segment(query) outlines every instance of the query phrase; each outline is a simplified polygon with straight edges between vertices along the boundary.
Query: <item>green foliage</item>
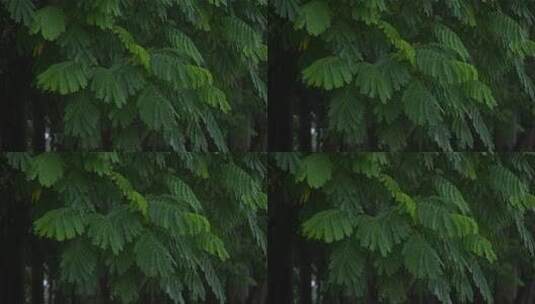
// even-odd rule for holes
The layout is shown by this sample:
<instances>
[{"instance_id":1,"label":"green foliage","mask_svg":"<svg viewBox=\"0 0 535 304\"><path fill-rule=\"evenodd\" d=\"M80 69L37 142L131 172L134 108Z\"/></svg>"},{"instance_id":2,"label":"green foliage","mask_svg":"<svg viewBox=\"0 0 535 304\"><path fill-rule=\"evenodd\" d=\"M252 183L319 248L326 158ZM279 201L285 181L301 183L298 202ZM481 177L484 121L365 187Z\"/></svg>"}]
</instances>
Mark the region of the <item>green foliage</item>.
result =
<instances>
[{"instance_id":1,"label":"green foliage","mask_svg":"<svg viewBox=\"0 0 535 304\"><path fill-rule=\"evenodd\" d=\"M126 98L127 94L126 89L116 74L116 69L108 69L100 67L94 70L93 74L93 78L91 88L95 93L96 97L105 101L106 102L114 102L119 109L126 102Z\"/></svg>"},{"instance_id":2,"label":"green foliage","mask_svg":"<svg viewBox=\"0 0 535 304\"><path fill-rule=\"evenodd\" d=\"M175 112L169 100L158 91L156 87L151 86L145 89L139 96L137 103L140 113L140 118L150 129L155 130L170 129L177 125L175 121L176 117Z\"/></svg>"},{"instance_id":3,"label":"green foliage","mask_svg":"<svg viewBox=\"0 0 535 304\"><path fill-rule=\"evenodd\" d=\"M33 24L31 26L31 33L35 34L41 32L44 39L52 41L58 38L60 34L64 32L66 28L65 23L65 17L62 9L58 7L52 6L47 6L40 9L35 12Z\"/></svg>"},{"instance_id":4,"label":"green foliage","mask_svg":"<svg viewBox=\"0 0 535 304\"><path fill-rule=\"evenodd\" d=\"M325 210L314 215L314 216L303 223L303 231L306 236L315 239L319 239L328 243L340 240L352 234L356 222L354 218L342 211L335 209Z\"/></svg>"},{"instance_id":5,"label":"green foliage","mask_svg":"<svg viewBox=\"0 0 535 304\"><path fill-rule=\"evenodd\" d=\"M305 28L311 34L316 36L324 32L331 24L331 13L327 2L320 0L315 0L307 3L300 7L300 12L295 24L296 28Z\"/></svg>"},{"instance_id":6,"label":"green foliage","mask_svg":"<svg viewBox=\"0 0 535 304\"><path fill-rule=\"evenodd\" d=\"M92 239L93 244L104 250L111 248L114 255L118 255L123 249L125 244L132 241L143 230L141 223L138 218L134 216L131 212L124 208L117 208L107 215L95 214L89 219L88 236Z\"/></svg>"},{"instance_id":7,"label":"green foliage","mask_svg":"<svg viewBox=\"0 0 535 304\"><path fill-rule=\"evenodd\" d=\"M446 26L442 24L437 24L434 30L434 34L440 43L454 51L459 55L460 59L464 61L468 60L470 56L463 42L460 38L456 33Z\"/></svg>"},{"instance_id":8,"label":"green foliage","mask_svg":"<svg viewBox=\"0 0 535 304\"><path fill-rule=\"evenodd\" d=\"M415 50L406 40L402 39L398 31L391 25L387 22L384 21L379 23L379 26L383 31L392 44L399 50L403 57L407 60L414 65L415 63L415 59L416 55Z\"/></svg>"},{"instance_id":9,"label":"green foliage","mask_svg":"<svg viewBox=\"0 0 535 304\"><path fill-rule=\"evenodd\" d=\"M195 235L204 232L210 232L210 225L207 219L201 215L189 212L183 212L179 206L171 203L167 203L163 201L155 201L150 204L149 214L152 221L156 224L166 229L171 229L178 235Z\"/></svg>"},{"instance_id":10,"label":"green foliage","mask_svg":"<svg viewBox=\"0 0 535 304\"><path fill-rule=\"evenodd\" d=\"M332 165L329 156L326 154L312 154L302 160L298 175L297 176L297 180L301 181L306 180L309 186L313 188L318 188L322 186L331 178L332 172Z\"/></svg>"},{"instance_id":11,"label":"green foliage","mask_svg":"<svg viewBox=\"0 0 535 304\"><path fill-rule=\"evenodd\" d=\"M82 147L94 150L132 150L145 146L145 150L172 151L227 151L231 145L248 150L262 148L255 146L253 137L265 138L267 126L265 118L267 96L266 75L267 47L264 33L267 28L266 1L172 1L140 2L109 0L89 2L56 2L46 5L27 0L1 0L3 26L10 29L6 34L17 38L10 47L19 56L31 59L28 80L37 84L34 100L48 105L41 110L51 140L50 145L65 150L76 150ZM94 103L84 118L77 114L83 107L68 106L81 97ZM38 104L28 103L29 113ZM39 117L26 117L34 124ZM241 138L237 134L246 134L246 138Z\"/></svg>"},{"instance_id":12,"label":"green foliage","mask_svg":"<svg viewBox=\"0 0 535 304\"><path fill-rule=\"evenodd\" d=\"M360 241L362 246L369 249L371 251L378 251L383 256L387 256L390 252L395 244L398 243L408 235L408 227L404 222L394 221L383 216L372 217L365 215L359 218L358 230L356 236Z\"/></svg>"},{"instance_id":13,"label":"green foliage","mask_svg":"<svg viewBox=\"0 0 535 304\"><path fill-rule=\"evenodd\" d=\"M404 258L404 264L411 273L417 278L434 278L442 274L442 262L436 251L419 235L414 235L406 242L403 248L402 254Z\"/></svg>"},{"instance_id":14,"label":"green foliage","mask_svg":"<svg viewBox=\"0 0 535 304\"><path fill-rule=\"evenodd\" d=\"M354 1L317 0L311 1L278 1L271 3L273 42L273 58L292 57L289 61L296 63L287 73L295 69L305 85L295 104L308 103L309 93L315 96L312 107L304 113L293 113L298 116L313 114L311 119L315 127L313 141L318 151L327 147L340 151L386 151L413 150L423 151L508 150L529 144L526 135L532 127L533 102L535 94L531 64L535 44L529 34L533 30L533 5L498 1L471 2L455 0L442 3L427 0L401 4L395 1L372 0ZM342 102L341 95L347 100L355 100L353 108ZM295 88L301 85L297 80L287 87ZM348 132L350 123L360 131ZM328 110L327 124L322 120ZM343 104L348 111L338 110Z\"/></svg>"},{"instance_id":15,"label":"green foliage","mask_svg":"<svg viewBox=\"0 0 535 304\"><path fill-rule=\"evenodd\" d=\"M387 303L403 303L421 297L435 298L441 303L471 303L479 292L487 303L492 303L502 284L495 279L507 271L502 265L510 264L529 272L533 271L533 234L527 221L533 220L532 194L535 190L531 182L535 160L532 154L440 153L347 153L280 153L272 156L275 183L287 183L273 190L287 192L289 205L296 209L300 235L310 243L308 254L315 257L312 268L328 261L328 276L316 278L317 283L328 287L319 294L329 294L335 299L346 296L355 301L363 301L369 293L375 293ZM522 280L526 275L511 272L508 280ZM376 282L373 286L368 285L369 280Z\"/></svg>"},{"instance_id":16,"label":"green foliage","mask_svg":"<svg viewBox=\"0 0 535 304\"><path fill-rule=\"evenodd\" d=\"M347 64L341 59L337 57L332 56L319 59L303 70L303 79L308 84L315 87L321 87L329 90L342 87L346 84L351 82L353 72Z\"/></svg>"},{"instance_id":17,"label":"green foliage","mask_svg":"<svg viewBox=\"0 0 535 304\"><path fill-rule=\"evenodd\" d=\"M374 98L378 97L382 103L386 103L391 98L393 93L406 83L406 82L409 77L405 68L395 61L387 60L389 61L379 62L374 64L366 63L359 63L357 66L357 76L354 83L360 88L360 93L369 96L370 98Z\"/></svg>"},{"instance_id":18,"label":"green foliage","mask_svg":"<svg viewBox=\"0 0 535 304\"><path fill-rule=\"evenodd\" d=\"M98 256L94 249L88 244L82 240L75 240L70 243L64 251L61 260L61 264L62 276L65 281L82 284L86 284L91 281L94 277L96 269Z\"/></svg>"},{"instance_id":19,"label":"green foliage","mask_svg":"<svg viewBox=\"0 0 535 304\"><path fill-rule=\"evenodd\" d=\"M54 284L71 289L82 298L86 294L100 294L104 283L118 303L137 303L143 295L152 294L160 296L162 300L183 303L205 301L208 293L213 293L219 302L225 303L229 286L225 282L241 280L265 280L264 269L266 248L265 225L267 202L265 191L265 157L261 154L234 155L230 154L178 153L111 153L44 153L36 155L14 153L6 155L9 164L22 173L21 187L32 190L32 211L33 231L38 236L52 240L48 246L58 255L43 258L51 265L59 262L61 279ZM244 264L239 269L235 269L238 263Z\"/></svg>"},{"instance_id":20,"label":"green foliage","mask_svg":"<svg viewBox=\"0 0 535 304\"><path fill-rule=\"evenodd\" d=\"M353 91L349 90L344 90L333 97L328 113L328 117L336 118L330 126L332 130L343 135L352 143L359 143L363 140L365 131L365 111L364 106L361 100L356 98L352 95Z\"/></svg>"},{"instance_id":21,"label":"green foliage","mask_svg":"<svg viewBox=\"0 0 535 304\"><path fill-rule=\"evenodd\" d=\"M199 237L199 242L203 249L209 253L215 256L222 260L225 260L229 258L229 254L225 248L222 240L216 236L212 234L202 234L200 238Z\"/></svg>"},{"instance_id":22,"label":"green foliage","mask_svg":"<svg viewBox=\"0 0 535 304\"><path fill-rule=\"evenodd\" d=\"M329 271L330 275L329 280L332 284L342 285L349 289L352 289L362 284L362 278L365 266L365 259L359 247L355 246L353 242L344 242L339 244L335 249L334 247L329 263Z\"/></svg>"},{"instance_id":23,"label":"green foliage","mask_svg":"<svg viewBox=\"0 0 535 304\"><path fill-rule=\"evenodd\" d=\"M452 204L457 207L460 212L464 214L469 213L470 209L468 204L465 200L462 194L458 188L454 184L447 180L443 178L437 178L434 182L434 186L436 191L438 195L444 199L447 203Z\"/></svg>"},{"instance_id":24,"label":"green foliage","mask_svg":"<svg viewBox=\"0 0 535 304\"><path fill-rule=\"evenodd\" d=\"M87 86L89 74L87 68L81 63L73 61L65 61L67 62L58 63L51 66L45 71L37 76L39 86L48 91L56 92L62 94L62 95L74 93Z\"/></svg>"},{"instance_id":25,"label":"green foliage","mask_svg":"<svg viewBox=\"0 0 535 304\"><path fill-rule=\"evenodd\" d=\"M383 173L379 178L382 183L391 194L395 201L401 205L404 211L408 214L414 219L416 216L416 202L412 199L413 198L401 190L399 184L391 177Z\"/></svg>"},{"instance_id":26,"label":"green foliage","mask_svg":"<svg viewBox=\"0 0 535 304\"><path fill-rule=\"evenodd\" d=\"M113 32L117 35L124 46L144 68L148 70L150 65L149 60L149 53L141 45L137 44L133 36L125 29L119 26L113 26Z\"/></svg>"},{"instance_id":27,"label":"green foliage","mask_svg":"<svg viewBox=\"0 0 535 304\"><path fill-rule=\"evenodd\" d=\"M151 233L147 232L140 237L135 246L134 251L136 258L136 263L145 274L149 277L159 276L164 277L170 275L175 263L171 255L165 246Z\"/></svg>"},{"instance_id":28,"label":"green foliage","mask_svg":"<svg viewBox=\"0 0 535 304\"><path fill-rule=\"evenodd\" d=\"M70 208L59 208L48 212L35 222L35 229L38 235L43 236L61 241L71 239L85 232L86 220L80 212L81 211Z\"/></svg>"},{"instance_id":29,"label":"green foliage","mask_svg":"<svg viewBox=\"0 0 535 304\"><path fill-rule=\"evenodd\" d=\"M167 38L171 45L175 48L180 52L189 57L198 65L205 63L202 55L191 38L179 30L171 27L167 33Z\"/></svg>"},{"instance_id":30,"label":"green foliage","mask_svg":"<svg viewBox=\"0 0 535 304\"><path fill-rule=\"evenodd\" d=\"M25 25L29 26L32 22L35 14L35 6L32 0L5 0L1 2L6 8L9 12L13 19L18 22L22 21Z\"/></svg>"},{"instance_id":31,"label":"green foliage","mask_svg":"<svg viewBox=\"0 0 535 304\"><path fill-rule=\"evenodd\" d=\"M138 210L143 216L147 216L148 203L144 196L134 189L130 182L123 176L119 173L111 172L110 177L114 182L123 195L127 198L133 208Z\"/></svg>"},{"instance_id":32,"label":"green foliage","mask_svg":"<svg viewBox=\"0 0 535 304\"><path fill-rule=\"evenodd\" d=\"M50 152L41 154L34 158L31 167L30 172L28 177L32 179L37 178L40 184L46 187L50 187L60 179L63 175L63 169L64 165L62 160L59 154Z\"/></svg>"},{"instance_id":33,"label":"green foliage","mask_svg":"<svg viewBox=\"0 0 535 304\"><path fill-rule=\"evenodd\" d=\"M185 203L189 205L192 209L196 211L201 210L202 206L196 195L190 187L184 182L179 178L175 176L170 176L166 181L169 191L174 195L176 199Z\"/></svg>"},{"instance_id":34,"label":"green foliage","mask_svg":"<svg viewBox=\"0 0 535 304\"><path fill-rule=\"evenodd\" d=\"M436 99L432 94L423 84L418 81L415 81L406 89L403 95L402 100L405 106L404 110L406 115L417 125L432 125L438 123L442 120L440 108Z\"/></svg>"},{"instance_id":35,"label":"green foliage","mask_svg":"<svg viewBox=\"0 0 535 304\"><path fill-rule=\"evenodd\" d=\"M93 102L84 98L79 97L67 104L65 108L65 132L69 135L76 136L90 141L90 139L95 137L98 131L98 125L100 118L100 112Z\"/></svg>"}]
</instances>

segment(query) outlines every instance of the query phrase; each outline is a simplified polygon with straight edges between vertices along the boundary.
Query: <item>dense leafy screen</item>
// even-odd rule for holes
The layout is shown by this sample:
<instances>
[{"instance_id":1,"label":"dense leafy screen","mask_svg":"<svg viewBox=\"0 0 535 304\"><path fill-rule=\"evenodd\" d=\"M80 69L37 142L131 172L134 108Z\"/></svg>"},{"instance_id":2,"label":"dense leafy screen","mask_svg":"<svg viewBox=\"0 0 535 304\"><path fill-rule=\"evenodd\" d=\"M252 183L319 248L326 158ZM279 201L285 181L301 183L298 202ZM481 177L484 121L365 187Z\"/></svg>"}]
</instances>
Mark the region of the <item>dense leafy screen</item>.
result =
<instances>
[{"instance_id":1,"label":"dense leafy screen","mask_svg":"<svg viewBox=\"0 0 535 304\"><path fill-rule=\"evenodd\" d=\"M532 59L535 51L532 35L535 8L530 1L456 1L324 0L275 0L270 2L269 44L270 48L269 68L270 92L270 117L275 118L269 132L274 135L272 151L308 150L327 151L376 150L442 151L534 149L533 125L535 92Z\"/></svg>"},{"instance_id":2,"label":"dense leafy screen","mask_svg":"<svg viewBox=\"0 0 535 304\"><path fill-rule=\"evenodd\" d=\"M91 150L95 149L200 151L263 150L266 138L266 113L265 63L267 56L267 46L264 41L266 1L262 0L254 1L170 1L166 0L150 1L116 0L90 1L56 1L2 0L0 4L0 23L3 29L1 46L0 77L5 86L1 92L9 101L2 105L6 121L3 127L6 133L14 132L21 140L10 140L9 134L3 134L3 147L8 150L26 150L31 140L34 146L46 138L51 146L67 150ZM32 121L29 127L26 120Z\"/></svg>"},{"instance_id":3,"label":"dense leafy screen","mask_svg":"<svg viewBox=\"0 0 535 304\"><path fill-rule=\"evenodd\" d=\"M533 227L535 202L533 178L535 159L531 154L490 155L474 153L311 153L275 153L270 159L270 221L279 227L270 227L270 233L276 233L269 247L269 278L272 284L281 281L292 282L277 293L269 295L272 302L301 303L529 303L535 277ZM284 246L275 240L292 233L292 244ZM284 261L284 255L291 252L296 258ZM281 219L290 224L282 229ZM293 271L284 273L278 270L286 268Z\"/></svg>"},{"instance_id":4,"label":"dense leafy screen","mask_svg":"<svg viewBox=\"0 0 535 304\"><path fill-rule=\"evenodd\" d=\"M49 303L64 303L60 298L71 301L98 301L102 303L237 303L238 299L259 303L265 296L265 255L266 247L265 230L267 199L264 188L265 172L265 157L260 154L237 155L141 153L46 153L35 155L23 153L10 153L2 157L2 176L11 176L14 181L2 180L2 193L17 191L18 201L5 203L2 210L2 222L7 222L6 216L10 216L7 206L14 203L16 208L30 210L31 229L20 233L12 226L6 231L26 244L24 251L39 260L42 264L32 264L32 277L43 271ZM9 257L18 243L6 243L7 250L1 255ZM6 275L15 281L16 261L13 267ZM19 213L12 223L20 223L26 218ZM28 235L29 230L33 231L34 237Z\"/></svg>"}]
</instances>

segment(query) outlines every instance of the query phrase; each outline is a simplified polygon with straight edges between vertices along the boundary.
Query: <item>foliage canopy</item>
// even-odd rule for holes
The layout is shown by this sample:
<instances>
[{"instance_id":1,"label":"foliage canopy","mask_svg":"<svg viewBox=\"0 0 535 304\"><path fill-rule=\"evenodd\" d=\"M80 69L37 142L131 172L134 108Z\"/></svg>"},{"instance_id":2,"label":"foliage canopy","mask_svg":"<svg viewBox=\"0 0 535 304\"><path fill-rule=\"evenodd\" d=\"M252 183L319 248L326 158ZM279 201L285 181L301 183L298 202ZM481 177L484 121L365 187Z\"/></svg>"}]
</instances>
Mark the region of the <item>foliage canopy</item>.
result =
<instances>
[{"instance_id":1,"label":"foliage canopy","mask_svg":"<svg viewBox=\"0 0 535 304\"><path fill-rule=\"evenodd\" d=\"M317 303L337 302L342 300L359 302L369 298L382 303L435 303L435 298L442 303L514 303L507 301L523 285L532 280L535 273L533 227L535 200L533 178L535 166L535 159L533 154L513 154L493 155L474 153L273 153L271 165L270 184L278 184L275 189L289 194L287 201L274 201L270 208L296 209L296 232L304 241L295 241L296 252L306 252L300 259L309 258L315 270L314 283ZM302 265L296 263L301 282L306 279Z\"/></svg>"},{"instance_id":2,"label":"foliage canopy","mask_svg":"<svg viewBox=\"0 0 535 304\"><path fill-rule=\"evenodd\" d=\"M533 149L530 137L533 130L535 92L532 61L535 43L532 38L535 6L529 1L400 1L378 0L345 1L331 0L273 0L270 5L270 49L274 54L270 60L270 70L281 64L285 56L290 56L287 70L294 74L284 80L293 82L281 96L288 96L284 102L294 102L302 110L291 110L298 117L302 135L311 129L308 119L314 121L314 131L317 137L316 150L377 150L444 151ZM275 82L282 74L269 79Z\"/></svg>"},{"instance_id":3,"label":"foliage canopy","mask_svg":"<svg viewBox=\"0 0 535 304\"><path fill-rule=\"evenodd\" d=\"M46 257L51 282L55 272L59 273L57 283L60 289L71 290L78 296L92 297L108 293L116 303L141 303L148 294L164 303L203 303L211 299L224 304L235 290L248 290L266 280L264 271L266 244L265 229L267 198L264 190L265 170L265 158L262 154L224 155L193 153L45 153L34 155L23 153L8 153L5 157L10 165L23 173L18 182L21 195L27 198L31 192L33 230L36 235L49 239L47 251L54 254Z\"/></svg>"},{"instance_id":4,"label":"foliage canopy","mask_svg":"<svg viewBox=\"0 0 535 304\"><path fill-rule=\"evenodd\" d=\"M8 59L25 58L31 66L31 85L40 89L38 94L46 97L31 100L32 106L37 108L36 102L46 104L46 109L40 114L48 119L54 146L69 150L88 149L124 150L161 149L179 151L228 151L229 147L242 150L262 149L265 125L265 110L267 99L264 76L267 47L264 41L266 1L163 1L108 0L87 2L14 0L1 0L1 18L6 27L6 37L10 37L16 45L17 53ZM0 67L0 72L13 74L17 71L3 71Z\"/></svg>"}]
</instances>

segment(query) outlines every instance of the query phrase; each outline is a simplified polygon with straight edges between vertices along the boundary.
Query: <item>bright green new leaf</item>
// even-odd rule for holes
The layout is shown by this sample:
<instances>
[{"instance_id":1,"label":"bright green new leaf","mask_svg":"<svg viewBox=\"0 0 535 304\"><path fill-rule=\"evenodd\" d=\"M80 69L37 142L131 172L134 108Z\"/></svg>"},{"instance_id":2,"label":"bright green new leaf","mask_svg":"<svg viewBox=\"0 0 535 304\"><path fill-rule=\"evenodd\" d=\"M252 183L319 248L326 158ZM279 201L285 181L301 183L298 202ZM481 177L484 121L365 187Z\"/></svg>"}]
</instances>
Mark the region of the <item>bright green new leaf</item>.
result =
<instances>
[{"instance_id":1,"label":"bright green new leaf","mask_svg":"<svg viewBox=\"0 0 535 304\"><path fill-rule=\"evenodd\" d=\"M224 242L217 236L212 233L202 233L198 238L198 240L204 250L217 257L221 260L224 261L230 257L229 254L225 248Z\"/></svg>"}]
</instances>

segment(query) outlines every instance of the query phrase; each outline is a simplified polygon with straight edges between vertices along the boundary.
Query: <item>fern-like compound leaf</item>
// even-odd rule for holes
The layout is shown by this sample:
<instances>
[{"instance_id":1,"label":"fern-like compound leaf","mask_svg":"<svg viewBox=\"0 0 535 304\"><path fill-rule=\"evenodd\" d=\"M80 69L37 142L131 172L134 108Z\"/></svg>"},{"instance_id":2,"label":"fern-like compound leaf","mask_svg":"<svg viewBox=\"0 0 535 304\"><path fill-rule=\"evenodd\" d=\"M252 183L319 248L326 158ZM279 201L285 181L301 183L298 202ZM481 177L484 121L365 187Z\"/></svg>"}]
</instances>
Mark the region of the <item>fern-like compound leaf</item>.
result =
<instances>
[{"instance_id":1,"label":"fern-like compound leaf","mask_svg":"<svg viewBox=\"0 0 535 304\"><path fill-rule=\"evenodd\" d=\"M86 87L88 82L89 75L89 71L85 65L75 61L67 61L51 65L49 68L37 76L38 85L45 90L55 92L64 95L76 92Z\"/></svg>"},{"instance_id":2,"label":"fern-like compound leaf","mask_svg":"<svg viewBox=\"0 0 535 304\"><path fill-rule=\"evenodd\" d=\"M443 273L442 266L443 268L443 263L435 249L420 235L416 234L409 239L405 244L402 251L402 254L404 258L404 264L407 268L416 278L421 279L429 278L431 279L436 278Z\"/></svg>"},{"instance_id":3,"label":"fern-like compound leaf","mask_svg":"<svg viewBox=\"0 0 535 304\"><path fill-rule=\"evenodd\" d=\"M365 257L360 248L355 243L350 240L342 242L334 248L330 256L329 263L329 281L335 284L341 285L351 290L358 287L363 288L362 284L365 267Z\"/></svg>"},{"instance_id":4,"label":"fern-like compound leaf","mask_svg":"<svg viewBox=\"0 0 535 304\"><path fill-rule=\"evenodd\" d=\"M224 242L219 237L212 233L202 233L197 239L201 247L202 248L209 253L219 258L220 260L225 261L230 257L228 252L225 247Z\"/></svg>"},{"instance_id":5,"label":"fern-like compound leaf","mask_svg":"<svg viewBox=\"0 0 535 304\"><path fill-rule=\"evenodd\" d=\"M313 87L320 87L329 90L336 88L339 88L351 82L353 77L354 72L348 64L338 57L333 56L329 56L317 60L305 69L303 71L303 78L304 82Z\"/></svg>"},{"instance_id":6,"label":"fern-like compound leaf","mask_svg":"<svg viewBox=\"0 0 535 304\"><path fill-rule=\"evenodd\" d=\"M50 211L46 213L34 223L36 231L38 235L54 239L60 241L71 239L85 232L86 220L80 211L69 208L58 208Z\"/></svg>"},{"instance_id":7,"label":"fern-like compound leaf","mask_svg":"<svg viewBox=\"0 0 535 304\"><path fill-rule=\"evenodd\" d=\"M110 69L101 67L99 67L94 70L92 83L91 84L91 88L95 93L97 98L101 99L108 103L112 102L119 108L123 106L126 102L127 92L125 87L123 83L114 69Z\"/></svg>"},{"instance_id":8,"label":"fern-like compound leaf","mask_svg":"<svg viewBox=\"0 0 535 304\"><path fill-rule=\"evenodd\" d=\"M169 100L153 86L149 86L138 96L137 104L142 121L152 130L171 129L176 126L176 112Z\"/></svg>"},{"instance_id":9,"label":"fern-like compound leaf","mask_svg":"<svg viewBox=\"0 0 535 304\"><path fill-rule=\"evenodd\" d=\"M77 98L68 103L65 108L65 114L64 118L65 124L65 132L68 134L89 140L93 138L98 138L98 125L100 118L100 113L98 109L90 100L83 98Z\"/></svg>"},{"instance_id":10,"label":"fern-like compound leaf","mask_svg":"<svg viewBox=\"0 0 535 304\"><path fill-rule=\"evenodd\" d=\"M328 243L340 240L349 236L353 233L353 230L356 225L356 219L342 210L336 209L329 209L317 213L302 224L304 235L309 238L322 240Z\"/></svg>"},{"instance_id":11,"label":"fern-like compound leaf","mask_svg":"<svg viewBox=\"0 0 535 304\"><path fill-rule=\"evenodd\" d=\"M434 28L434 33L439 42L457 53L462 60L464 61L468 60L470 56L469 53L460 37L451 29L445 25L441 24L437 24Z\"/></svg>"},{"instance_id":12,"label":"fern-like compound leaf","mask_svg":"<svg viewBox=\"0 0 535 304\"><path fill-rule=\"evenodd\" d=\"M149 277L166 277L172 274L175 265L175 261L169 252L167 248L155 235L150 232L146 232L136 242L134 249L136 259L136 263L143 272L143 273Z\"/></svg>"},{"instance_id":13,"label":"fern-like compound leaf","mask_svg":"<svg viewBox=\"0 0 535 304\"><path fill-rule=\"evenodd\" d=\"M23 22L27 26L31 26L35 13L35 6L32 0L5 0L2 4L6 7L12 18L18 22Z\"/></svg>"},{"instance_id":14,"label":"fern-like compound leaf","mask_svg":"<svg viewBox=\"0 0 535 304\"><path fill-rule=\"evenodd\" d=\"M81 286L85 286L93 277L96 270L98 255L92 246L86 241L80 239L71 242L66 248L62 255L61 264L61 276L68 282L81 284Z\"/></svg>"},{"instance_id":15,"label":"fern-like compound leaf","mask_svg":"<svg viewBox=\"0 0 535 304\"><path fill-rule=\"evenodd\" d=\"M415 79L403 93L402 101L405 113L416 125L435 125L442 121L441 110L437 100L431 92L419 81Z\"/></svg>"}]
</instances>

